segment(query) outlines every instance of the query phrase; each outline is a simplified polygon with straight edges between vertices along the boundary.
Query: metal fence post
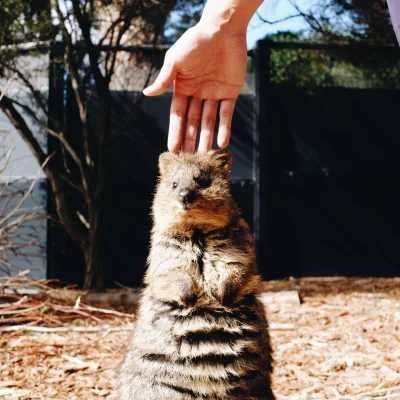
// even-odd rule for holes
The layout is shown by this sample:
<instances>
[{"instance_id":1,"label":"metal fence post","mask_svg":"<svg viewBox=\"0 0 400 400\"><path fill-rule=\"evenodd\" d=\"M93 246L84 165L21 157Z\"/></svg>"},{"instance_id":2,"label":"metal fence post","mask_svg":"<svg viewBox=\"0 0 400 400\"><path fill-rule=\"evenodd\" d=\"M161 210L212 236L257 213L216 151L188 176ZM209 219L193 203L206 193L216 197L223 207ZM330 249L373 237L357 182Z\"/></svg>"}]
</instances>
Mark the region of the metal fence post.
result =
<instances>
[{"instance_id":1,"label":"metal fence post","mask_svg":"<svg viewBox=\"0 0 400 400\"><path fill-rule=\"evenodd\" d=\"M64 108L65 98L65 66L64 62L65 50L65 43L61 42L53 42L50 48L49 61L49 76L48 99L48 109L49 115L48 124L49 128L57 129L57 123L60 127L64 127L64 116L65 112ZM55 246L55 232L57 225L51 217L47 222L47 278L60 277L60 270L61 266L55 261L59 258L54 254ZM51 188L47 182L47 214L52 217L56 216L56 210ZM60 146L57 139L50 135L47 135L47 145L49 154L56 153L60 153ZM60 157L54 156L50 162L60 163Z\"/></svg>"},{"instance_id":2,"label":"metal fence post","mask_svg":"<svg viewBox=\"0 0 400 400\"><path fill-rule=\"evenodd\" d=\"M270 85L270 65L271 49L268 41L257 41L255 52L255 78L256 94L255 117L255 171L254 222L257 252L259 271L265 279L268 277L267 270L268 257L267 234L267 171L268 115L268 92Z\"/></svg>"}]
</instances>

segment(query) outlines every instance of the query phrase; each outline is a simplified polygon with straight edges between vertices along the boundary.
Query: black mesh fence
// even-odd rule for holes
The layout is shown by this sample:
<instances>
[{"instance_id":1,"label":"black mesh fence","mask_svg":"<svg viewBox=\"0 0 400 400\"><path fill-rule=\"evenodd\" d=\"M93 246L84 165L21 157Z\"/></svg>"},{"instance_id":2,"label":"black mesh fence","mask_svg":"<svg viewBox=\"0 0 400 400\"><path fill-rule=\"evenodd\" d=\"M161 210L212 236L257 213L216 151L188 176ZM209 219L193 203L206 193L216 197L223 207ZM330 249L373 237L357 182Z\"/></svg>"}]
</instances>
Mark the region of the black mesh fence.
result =
<instances>
[{"instance_id":1,"label":"black mesh fence","mask_svg":"<svg viewBox=\"0 0 400 400\"><path fill-rule=\"evenodd\" d=\"M260 255L266 266L264 276L271 278L281 278L285 276L354 275L392 276L400 274L400 217L397 205L400 199L400 166L397 155L400 144L399 126L400 104L400 50L392 48L368 48L356 46L325 46L305 44L289 44L260 42L257 52L258 94L261 196L260 204L261 224L261 239L266 245Z\"/></svg>"}]
</instances>

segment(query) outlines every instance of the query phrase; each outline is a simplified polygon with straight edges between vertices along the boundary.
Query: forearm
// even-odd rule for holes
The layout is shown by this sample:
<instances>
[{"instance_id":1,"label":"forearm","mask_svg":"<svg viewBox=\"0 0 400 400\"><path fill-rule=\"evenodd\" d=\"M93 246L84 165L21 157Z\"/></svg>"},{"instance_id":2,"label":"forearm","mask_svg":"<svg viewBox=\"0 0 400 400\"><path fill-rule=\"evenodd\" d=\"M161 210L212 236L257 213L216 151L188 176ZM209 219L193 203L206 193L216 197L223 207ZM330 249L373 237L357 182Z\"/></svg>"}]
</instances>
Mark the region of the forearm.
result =
<instances>
[{"instance_id":1,"label":"forearm","mask_svg":"<svg viewBox=\"0 0 400 400\"><path fill-rule=\"evenodd\" d=\"M397 0L389 0L387 1L389 8L389 10L393 27L396 34L397 39L400 45L400 2Z\"/></svg>"},{"instance_id":2,"label":"forearm","mask_svg":"<svg viewBox=\"0 0 400 400\"><path fill-rule=\"evenodd\" d=\"M204 9L201 21L214 25L220 28L225 28L232 32L245 33L249 22L258 7L262 4L263 0L208 0L208 1Z\"/></svg>"}]
</instances>

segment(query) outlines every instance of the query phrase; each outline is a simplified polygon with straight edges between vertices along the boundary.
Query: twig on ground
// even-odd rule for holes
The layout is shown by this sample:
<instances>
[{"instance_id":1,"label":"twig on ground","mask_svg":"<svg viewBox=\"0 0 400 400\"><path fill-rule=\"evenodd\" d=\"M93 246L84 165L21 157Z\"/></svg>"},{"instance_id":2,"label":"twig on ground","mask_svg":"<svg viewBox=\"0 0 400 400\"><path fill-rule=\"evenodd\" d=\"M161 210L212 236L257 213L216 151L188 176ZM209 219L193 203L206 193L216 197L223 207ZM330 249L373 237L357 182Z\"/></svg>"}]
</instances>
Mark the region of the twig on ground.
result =
<instances>
[{"instance_id":1,"label":"twig on ground","mask_svg":"<svg viewBox=\"0 0 400 400\"><path fill-rule=\"evenodd\" d=\"M89 333L90 332L98 332L105 331L110 332L133 331L133 325L117 326L104 325L102 326L98 326L78 327L74 326L52 327L54 328L38 326L17 325L10 326L0 327L0 332L30 331L32 332L47 333L73 332Z\"/></svg>"}]
</instances>

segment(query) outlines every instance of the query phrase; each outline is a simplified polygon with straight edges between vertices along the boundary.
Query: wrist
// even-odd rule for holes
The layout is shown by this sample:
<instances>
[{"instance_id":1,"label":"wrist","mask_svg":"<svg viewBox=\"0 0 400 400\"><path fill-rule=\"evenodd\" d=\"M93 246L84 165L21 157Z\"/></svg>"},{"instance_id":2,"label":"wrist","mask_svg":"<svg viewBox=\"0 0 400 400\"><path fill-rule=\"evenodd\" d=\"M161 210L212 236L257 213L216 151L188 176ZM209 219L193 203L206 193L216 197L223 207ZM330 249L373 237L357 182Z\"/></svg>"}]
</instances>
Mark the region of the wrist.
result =
<instances>
[{"instance_id":1,"label":"wrist","mask_svg":"<svg viewBox=\"0 0 400 400\"><path fill-rule=\"evenodd\" d=\"M236 34L246 34L248 23L258 7L262 2L262 0L246 0L245 6L243 1L237 0L208 0L203 12L200 22L203 25L207 26L212 32L217 31L227 31Z\"/></svg>"}]
</instances>

